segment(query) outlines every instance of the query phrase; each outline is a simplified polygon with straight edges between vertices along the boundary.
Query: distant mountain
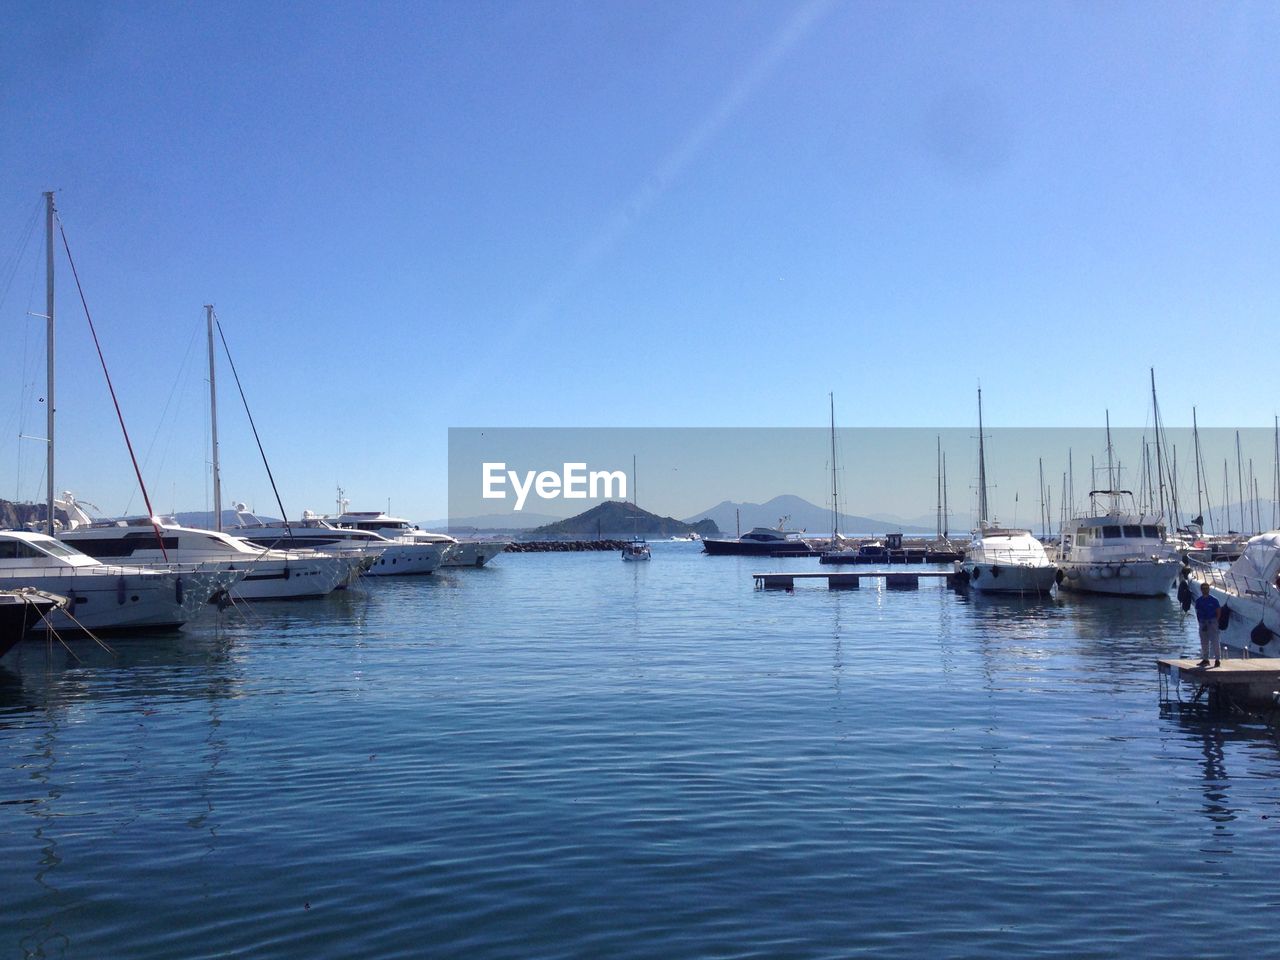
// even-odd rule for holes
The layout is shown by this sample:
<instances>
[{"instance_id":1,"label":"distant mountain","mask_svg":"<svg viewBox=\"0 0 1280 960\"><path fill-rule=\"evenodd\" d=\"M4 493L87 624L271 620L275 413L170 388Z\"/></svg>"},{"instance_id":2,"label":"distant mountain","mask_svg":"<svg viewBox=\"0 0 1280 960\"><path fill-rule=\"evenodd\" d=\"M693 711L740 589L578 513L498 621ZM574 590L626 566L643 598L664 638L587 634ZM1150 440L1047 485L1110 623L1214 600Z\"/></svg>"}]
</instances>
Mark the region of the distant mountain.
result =
<instances>
[{"instance_id":1,"label":"distant mountain","mask_svg":"<svg viewBox=\"0 0 1280 960\"><path fill-rule=\"evenodd\" d=\"M635 536L666 538L674 536L688 536L695 533L703 537L717 537L720 532L714 522L706 519L691 525L669 517L662 517L644 510L628 502L607 501L576 516L529 530L524 533L524 539L623 539Z\"/></svg>"},{"instance_id":2,"label":"distant mountain","mask_svg":"<svg viewBox=\"0 0 1280 960\"><path fill-rule=\"evenodd\" d=\"M418 524L421 529L436 532L461 533L488 532L500 531L505 532L523 530L556 522L561 518L549 515L522 512L483 515L423 521Z\"/></svg>"},{"instance_id":3,"label":"distant mountain","mask_svg":"<svg viewBox=\"0 0 1280 960\"><path fill-rule=\"evenodd\" d=\"M804 530L813 535L830 534L832 518L831 511L794 495L781 495L761 504L724 501L687 519L688 524L710 519L722 530L732 532L737 529L738 521L734 511L740 512L740 528L745 532L756 526L776 527L782 517L789 516L786 526L790 529ZM925 534L934 532L932 527L887 523L886 520L841 513L840 532L844 534L879 534L887 532L899 532L911 534Z\"/></svg>"}]
</instances>

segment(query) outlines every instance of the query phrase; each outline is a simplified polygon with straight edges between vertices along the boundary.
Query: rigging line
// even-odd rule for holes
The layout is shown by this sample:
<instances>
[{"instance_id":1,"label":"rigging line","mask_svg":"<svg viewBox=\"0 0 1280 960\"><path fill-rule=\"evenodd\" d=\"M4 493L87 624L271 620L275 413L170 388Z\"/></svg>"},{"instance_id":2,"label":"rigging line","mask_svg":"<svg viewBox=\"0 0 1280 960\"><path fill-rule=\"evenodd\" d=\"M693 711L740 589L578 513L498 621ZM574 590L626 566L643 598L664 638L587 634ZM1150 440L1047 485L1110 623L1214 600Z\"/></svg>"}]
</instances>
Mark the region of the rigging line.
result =
<instances>
[{"instance_id":1,"label":"rigging line","mask_svg":"<svg viewBox=\"0 0 1280 960\"><path fill-rule=\"evenodd\" d=\"M86 317L89 326L126 444L147 509L149 518L165 562L169 561L163 538L152 507L150 500L123 418L122 412L109 373L96 331L69 247L64 226L59 219L59 230Z\"/></svg>"},{"instance_id":2,"label":"rigging line","mask_svg":"<svg viewBox=\"0 0 1280 960\"><path fill-rule=\"evenodd\" d=\"M199 330L199 324L193 324L191 337L161 413L154 433L142 460L142 467L148 467L153 453L162 433L165 433L165 440L160 453L159 462L153 473L153 477L162 478L168 455L172 446L176 424L176 410L174 416L174 423L166 430L169 413L179 386L183 381L187 373L190 360ZM129 512L129 505L126 505L125 514Z\"/></svg>"},{"instance_id":3,"label":"rigging line","mask_svg":"<svg viewBox=\"0 0 1280 960\"><path fill-rule=\"evenodd\" d=\"M39 213L44 204L44 200L38 200L34 206L31 216L22 232L9 259L6 271L7 275L0 293L0 308L7 299L8 294L23 260L29 243L39 219Z\"/></svg>"},{"instance_id":4,"label":"rigging line","mask_svg":"<svg viewBox=\"0 0 1280 960\"><path fill-rule=\"evenodd\" d=\"M291 540L293 535L275 480L268 462L237 371L222 329L215 310L214 318L222 344L230 366L254 436L276 499L286 531Z\"/></svg>"}]
</instances>

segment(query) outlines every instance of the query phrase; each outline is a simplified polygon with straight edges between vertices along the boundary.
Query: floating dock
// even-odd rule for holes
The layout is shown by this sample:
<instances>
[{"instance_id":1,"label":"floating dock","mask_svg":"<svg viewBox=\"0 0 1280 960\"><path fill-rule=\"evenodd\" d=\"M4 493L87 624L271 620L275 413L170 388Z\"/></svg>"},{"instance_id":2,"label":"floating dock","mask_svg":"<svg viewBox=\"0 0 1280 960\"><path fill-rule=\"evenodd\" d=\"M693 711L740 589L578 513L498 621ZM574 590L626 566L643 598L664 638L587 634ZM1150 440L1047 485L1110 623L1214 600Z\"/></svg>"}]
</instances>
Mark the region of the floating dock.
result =
<instances>
[{"instance_id":1,"label":"floating dock","mask_svg":"<svg viewBox=\"0 0 1280 960\"><path fill-rule=\"evenodd\" d=\"M883 579L887 589L913 590L918 588L920 579L938 579L953 587L958 585L959 579L954 571L861 571L855 572L835 572L755 573L753 577L756 589L793 591L796 579L825 579L829 590L850 589L859 589L863 579Z\"/></svg>"},{"instance_id":2,"label":"floating dock","mask_svg":"<svg viewBox=\"0 0 1280 960\"><path fill-rule=\"evenodd\" d=\"M1280 658L1259 657L1223 659L1218 667L1200 667L1198 659L1161 659L1157 661L1162 702L1200 703L1212 698L1228 709L1234 705L1250 711L1273 711L1280 702ZM1182 693L1184 685L1192 690L1190 698L1185 700Z\"/></svg>"}]
</instances>

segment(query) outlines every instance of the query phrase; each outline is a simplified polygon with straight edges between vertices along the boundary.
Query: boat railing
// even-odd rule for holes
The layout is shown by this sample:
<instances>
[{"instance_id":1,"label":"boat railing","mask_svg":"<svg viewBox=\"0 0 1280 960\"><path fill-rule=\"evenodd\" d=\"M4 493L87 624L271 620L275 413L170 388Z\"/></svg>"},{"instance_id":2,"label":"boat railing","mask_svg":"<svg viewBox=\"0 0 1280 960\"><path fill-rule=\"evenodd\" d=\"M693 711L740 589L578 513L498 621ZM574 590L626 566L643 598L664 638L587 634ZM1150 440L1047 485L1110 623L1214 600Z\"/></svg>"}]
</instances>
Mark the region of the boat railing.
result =
<instances>
[{"instance_id":1,"label":"boat railing","mask_svg":"<svg viewBox=\"0 0 1280 960\"><path fill-rule=\"evenodd\" d=\"M1260 578L1222 569L1194 558L1190 562L1192 570L1192 578L1200 582L1206 582L1227 594L1249 599L1280 611L1280 592L1269 582Z\"/></svg>"},{"instance_id":2,"label":"boat railing","mask_svg":"<svg viewBox=\"0 0 1280 960\"><path fill-rule=\"evenodd\" d=\"M239 569L232 569L234 565L227 563L159 563L142 565L133 564L31 567L0 569L0 579L71 578L88 576L113 577L142 574L186 574L209 573L243 573L244 564L238 564Z\"/></svg>"}]
</instances>

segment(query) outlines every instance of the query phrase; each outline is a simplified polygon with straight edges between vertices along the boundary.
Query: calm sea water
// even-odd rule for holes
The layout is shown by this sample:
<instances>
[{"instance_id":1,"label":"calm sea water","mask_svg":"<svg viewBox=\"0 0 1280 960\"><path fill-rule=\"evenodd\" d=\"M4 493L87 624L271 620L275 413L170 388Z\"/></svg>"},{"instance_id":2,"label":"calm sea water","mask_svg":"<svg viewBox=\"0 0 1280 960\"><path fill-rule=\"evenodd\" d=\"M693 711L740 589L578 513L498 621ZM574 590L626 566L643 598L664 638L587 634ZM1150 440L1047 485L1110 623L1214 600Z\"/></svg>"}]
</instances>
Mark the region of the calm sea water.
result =
<instances>
[{"instance_id":1,"label":"calm sea water","mask_svg":"<svg viewBox=\"0 0 1280 960\"><path fill-rule=\"evenodd\" d=\"M965 599L934 585L912 592L754 592L750 572L815 563L703 557L694 544L656 544L652 564L623 564L615 554L504 555L494 567L414 580L385 580L323 601L258 605L165 637L114 641L115 657L81 640L69 652L29 643L0 664L0 956L85 958L318 957L705 958L1275 956L1280 749L1263 724L1161 713L1154 658L1194 649L1193 631L1173 601Z\"/></svg>"}]
</instances>

